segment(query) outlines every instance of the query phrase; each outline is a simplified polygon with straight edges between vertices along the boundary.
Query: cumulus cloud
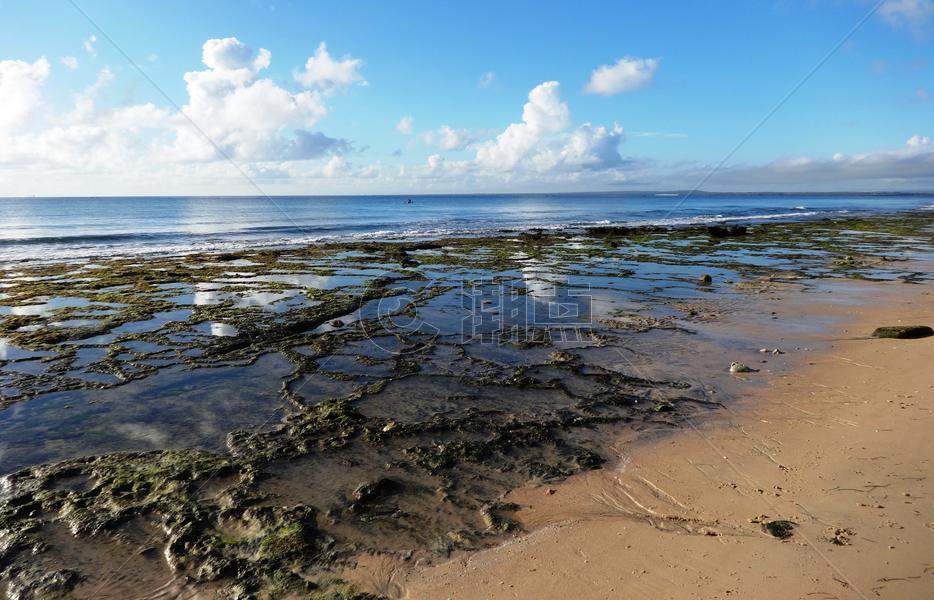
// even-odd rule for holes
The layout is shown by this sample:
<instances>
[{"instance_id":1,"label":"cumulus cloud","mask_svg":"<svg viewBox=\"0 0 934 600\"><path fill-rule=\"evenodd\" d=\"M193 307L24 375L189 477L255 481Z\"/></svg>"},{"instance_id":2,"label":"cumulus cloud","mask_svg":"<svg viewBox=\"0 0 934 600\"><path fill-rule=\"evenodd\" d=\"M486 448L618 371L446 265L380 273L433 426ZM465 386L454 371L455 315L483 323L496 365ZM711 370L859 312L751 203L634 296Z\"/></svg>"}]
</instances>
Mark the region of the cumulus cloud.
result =
<instances>
[{"instance_id":1,"label":"cumulus cloud","mask_svg":"<svg viewBox=\"0 0 934 600\"><path fill-rule=\"evenodd\" d=\"M887 0L878 8L878 13L883 20L893 27L898 28L907 26L916 33L921 33L926 30L934 17L934 0Z\"/></svg>"},{"instance_id":2,"label":"cumulus cloud","mask_svg":"<svg viewBox=\"0 0 934 600\"><path fill-rule=\"evenodd\" d=\"M77 58L73 56L65 56L60 59L61 63L67 68L71 70L75 70L79 67L79 62Z\"/></svg>"},{"instance_id":3,"label":"cumulus cloud","mask_svg":"<svg viewBox=\"0 0 934 600\"><path fill-rule=\"evenodd\" d=\"M308 58L304 70L295 74L295 79L305 87L329 90L348 87L355 84L366 85L366 81L359 72L363 64L362 60L346 56L340 60L334 60L327 50L326 44L321 42L314 55Z\"/></svg>"},{"instance_id":4,"label":"cumulus cloud","mask_svg":"<svg viewBox=\"0 0 934 600\"><path fill-rule=\"evenodd\" d=\"M43 175L60 170L70 170L84 175L97 171L118 171L131 168L148 156L148 146L161 131L164 135L170 125L169 112L150 104L134 105L115 108L100 107L99 99L101 92L113 78L113 73L106 67L98 72L94 82L75 95L73 109L61 115L47 118L48 126L39 130L10 135L0 141L0 163L37 167L43 170Z\"/></svg>"},{"instance_id":5,"label":"cumulus cloud","mask_svg":"<svg viewBox=\"0 0 934 600\"><path fill-rule=\"evenodd\" d=\"M353 148L351 143L347 140L329 137L322 133L299 130L295 130L292 139L287 142L278 160L307 160L329 155L335 156L351 152Z\"/></svg>"},{"instance_id":6,"label":"cumulus cloud","mask_svg":"<svg viewBox=\"0 0 934 600\"><path fill-rule=\"evenodd\" d=\"M177 138L173 149L179 157L194 160L211 160L217 158L215 144L229 156L249 160L273 160L295 147L296 139L287 134L291 130L304 130L313 126L328 110L319 91L291 92L258 75L270 65L271 53L264 48L256 52L236 38L209 39L204 45L202 59L208 70L187 72L184 77L189 98L182 110L188 118L176 117ZM188 119L198 125L199 131L190 126ZM202 132L212 141L206 140Z\"/></svg>"},{"instance_id":7,"label":"cumulus cloud","mask_svg":"<svg viewBox=\"0 0 934 600\"><path fill-rule=\"evenodd\" d=\"M396 130L400 133L404 135L408 135L412 133L414 120L412 116L403 116L398 122L396 126Z\"/></svg>"},{"instance_id":8,"label":"cumulus cloud","mask_svg":"<svg viewBox=\"0 0 934 600\"><path fill-rule=\"evenodd\" d=\"M471 137L469 131L465 130L455 130L444 124L438 131L438 145L440 149L447 151L464 150L471 141Z\"/></svg>"},{"instance_id":9,"label":"cumulus cloud","mask_svg":"<svg viewBox=\"0 0 934 600\"><path fill-rule=\"evenodd\" d=\"M210 39L205 42L202 48L202 61L209 69L219 72L243 70L247 73L254 74L268 67L271 60L271 53L262 47L254 57L254 51L248 46L239 41L235 36L221 39Z\"/></svg>"},{"instance_id":10,"label":"cumulus cloud","mask_svg":"<svg viewBox=\"0 0 934 600\"><path fill-rule=\"evenodd\" d=\"M910 147L914 147L927 146L931 141L929 137L920 135L921 134L915 134L906 141L906 145Z\"/></svg>"},{"instance_id":11,"label":"cumulus cloud","mask_svg":"<svg viewBox=\"0 0 934 600\"><path fill-rule=\"evenodd\" d=\"M568 175L620 168L623 162L618 149L623 140L623 129L615 123L612 127L596 126L586 122L572 130L570 112L566 102L561 101L558 82L551 81L540 84L530 92L524 108L521 122L511 124L494 139L477 144L476 164L480 169L495 173L563 174Z\"/></svg>"},{"instance_id":12,"label":"cumulus cloud","mask_svg":"<svg viewBox=\"0 0 934 600\"><path fill-rule=\"evenodd\" d=\"M603 65L594 70L588 83L585 87L586 93L601 95L612 95L642 88L651 81L660 61L654 57L646 59L627 56L618 60L614 65Z\"/></svg>"},{"instance_id":13,"label":"cumulus cloud","mask_svg":"<svg viewBox=\"0 0 934 600\"><path fill-rule=\"evenodd\" d=\"M492 71L486 71L480 78L478 82L478 87L483 88L487 88L491 86L495 82L496 74Z\"/></svg>"},{"instance_id":14,"label":"cumulus cloud","mask_svg":"<svg viewBox=\"0 0 934 600\"><path fill-rule=\"evenodd\" d=\"M114 75L110 68L106 66L99 70L94 82L86 87L74 96L75 102L74 109L60 118L51 119L56 122L75 123L85 120L93 116L95 112L98 96L108 83L114 79Z\"/></svg>"},{"instance_id":15,"label":"cumulus cloud","mask_svg":"<svg viewBox=\"0 0 934 600\"><path fill-rule=\"evenodd\" d=\"M571 133L569 137L557 150L549 149L541 153L536 159L539 170L550 170L558 168L574 170L602 170L622 165L622 159L618 151L619 146L623 139L624 130L616 123L612 127L596 126L585 123Z\"/></svg>"},{"instance_id":16,"label":"cumulus cloud","mask_svg":"<svg viewBox=\"0 0 934 600\"><path fill-rule=\"evenodd\" d=\"M14 128L23 125L33 112L40 102L40 89L49 75L50 67L48 60L44 56L32 63L20 60L6 60L0 61L0 94L3 104L0 114L0 130Z\"/></svg>"},{"instance_id":17,"label":"cumulus cloud","mask_svg":"<svg viewBox=\"0 0 934 600\"><path fill-rule=\"evenodd\" d=\"M83 47L86 52L92 55L96 55L96 50L95 45L97 41L97 36L92 34L89 38L85 39L83 43Z\"/></svg>"},{"instance_id":18,"label":"cumulus cloud","mask_svg":"<svg viewBox=\"0 0 934 600\"><path fill-rule=\"evenodd\" d=\"M559 82L550 80L537 86L528 94L528 101L523 108L522 122L511 124L494 139L478 145L476 159L478 163L488 169L504 171L512 169L535 148L542 139L550 134L558 133L568 127L570 120L570 113L567 103L561 101L559 94Z\"/></svg>"},{"instance_id":19,"label":"cumulus cloud","mask_svg":"<svg viewBox=\"0 0 934 600\"><path fill-rule=\"evenodd\" d=\"M443 125L439 129L422 132L419 136L422 142L428 145L435 145L442 150L447 151L456 151L465 149L472 142L472 136L468 130L456 130L447 125Z\"/></svg>"},{"instance_id":20,"label":"cumulus cloud","mask_svg":"<svg viewBox=\"0 0 934 600\"><path fill-rule=\"evenodd\" d=\"M31 64L21 61L0 61L0 95L4 100L4 110L0 112L0 165L18 165L44 172L73 172L89 178L93 173L110 173L112 177L143 173L171 172L204 176L218 171L210 164L219 162L223 155L213 146L259 173L280 172L283 165L354 152L351 142L311 130L327 110L322 90L292 92L261 76L271 63L271 55L265 48L255 51L235 38L206 40L201 53L205 69L184 74L188 99L180 113L150 103L112 107L102 105L102 92L115 76L109 68L101 68L93 82L75 95L72 110L46 116L44 129L16 132L40 102L40 89L48 75L49 65L44 58Z\"/></svg>"}]
</instances>

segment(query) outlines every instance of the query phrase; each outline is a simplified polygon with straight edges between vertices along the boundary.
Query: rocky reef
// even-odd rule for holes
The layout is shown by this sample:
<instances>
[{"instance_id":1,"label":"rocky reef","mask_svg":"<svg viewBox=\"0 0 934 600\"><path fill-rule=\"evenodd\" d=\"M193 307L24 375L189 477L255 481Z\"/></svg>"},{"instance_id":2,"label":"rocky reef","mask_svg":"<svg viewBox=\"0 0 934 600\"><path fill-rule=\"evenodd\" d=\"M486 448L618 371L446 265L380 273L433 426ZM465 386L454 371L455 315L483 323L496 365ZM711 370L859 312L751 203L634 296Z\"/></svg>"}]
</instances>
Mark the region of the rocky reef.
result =
<instances>
[{"instance_id":1,"label":"rocky reef","mask_svg":"<svg viewBox=\"0 0 934 600\"><path fill-rule=\"evenodd\" d=\"M772 317L757 301L777 288L830 277L914 281L931 277L912 268L912 258L934 247L934 214L907 214L873 218L709 228L600 228L587 232L530 233L409 243L371 243L167 257L101 259L91 264L15 264L0 272L0 473L0 594L10 598L121 598L169 584L207 598L365 598L334 574L366 551L434 557L493 544L518 530L506 492L530 481L554 481L613 459L613 444L622 430L650 434L675 430L686 416L716 409L730 394L729 362L713 367L723 336L706 338L703 328L731 313Z\"/></svg>"}]
</instances>

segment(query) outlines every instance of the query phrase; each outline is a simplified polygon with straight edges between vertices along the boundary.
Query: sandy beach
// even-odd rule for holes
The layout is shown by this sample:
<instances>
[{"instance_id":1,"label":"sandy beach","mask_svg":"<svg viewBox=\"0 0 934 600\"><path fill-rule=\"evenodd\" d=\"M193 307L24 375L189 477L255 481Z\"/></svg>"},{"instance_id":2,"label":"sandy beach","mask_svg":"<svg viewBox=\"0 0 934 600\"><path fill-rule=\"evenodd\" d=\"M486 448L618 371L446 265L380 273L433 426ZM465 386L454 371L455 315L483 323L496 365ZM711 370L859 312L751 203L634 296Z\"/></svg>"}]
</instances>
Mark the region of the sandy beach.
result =
<instances>
[{"instance_id":1,"label":"sandy beach","mask_svg":"<svg viewBox=\"0 0 934 600\"><path fill-rule=\"evenodd\" d=\"M613 467L577 475L558 485L525 487L510 494L510 500L523 506L517 517L531 533L493 549L407 573L384 568L381 592L410 599L537 598L930 598L934 593L934 509L930 476L934 451L928 441L934 416L934 338L913 340L871 339L869 335L878 325L934 322L934 296L926 285L852 283L852 293L869 300L821 308L843 319L831 330L828 350L791 356L792 367L785 375L751 374L768 378L767 385L707 419L689 421L689 430L620 448L621 460ZM791 535L782 541L765 531L763 523L778 520L794 522Z\"/></svg>"}]
</instances>

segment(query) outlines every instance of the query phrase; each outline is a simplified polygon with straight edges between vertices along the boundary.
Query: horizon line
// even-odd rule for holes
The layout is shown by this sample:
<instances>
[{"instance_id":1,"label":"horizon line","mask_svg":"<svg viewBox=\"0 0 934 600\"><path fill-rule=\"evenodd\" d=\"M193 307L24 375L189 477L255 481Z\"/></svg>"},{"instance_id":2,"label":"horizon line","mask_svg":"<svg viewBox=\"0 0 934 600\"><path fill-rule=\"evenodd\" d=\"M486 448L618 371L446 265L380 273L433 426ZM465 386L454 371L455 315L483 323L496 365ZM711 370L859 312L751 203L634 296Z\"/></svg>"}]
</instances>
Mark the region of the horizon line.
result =
<instances>
[{"instance_id":1,"label":"horizon line","mask_svg":"<svg viewBox=\"0 0 934 600\"><path fill-rule=\"evenodd\" d=\"M360 198L364 197L405 198L431 198L457 196L486 196L491 197L514 196L677 196L690 194L692 196L751 196L760 195L813 196L919 196L934 195L934 190L924 191L774 191L767 190L753 191L716 191L679 189L661 190L601 190L574 192L488 192L414 193L387 193L365 194L338 193L332 194L223 194L219 195L199 194L150 195L136 194L90 195L41 195L19 196L0 196L0 200L61 199L67 198L78 199L130 199L163 198L222 199L231 198Z\"/></svg>"}]
</instances>

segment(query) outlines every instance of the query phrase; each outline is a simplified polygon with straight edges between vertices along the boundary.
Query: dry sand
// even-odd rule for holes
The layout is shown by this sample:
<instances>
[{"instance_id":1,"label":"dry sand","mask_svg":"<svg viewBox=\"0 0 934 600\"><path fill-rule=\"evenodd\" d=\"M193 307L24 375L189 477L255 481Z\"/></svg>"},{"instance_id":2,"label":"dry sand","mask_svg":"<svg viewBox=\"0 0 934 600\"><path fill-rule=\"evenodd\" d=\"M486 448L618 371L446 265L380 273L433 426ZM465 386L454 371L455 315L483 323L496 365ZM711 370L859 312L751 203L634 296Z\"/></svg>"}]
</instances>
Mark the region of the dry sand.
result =
<instances>
[{"instance_id":1,"label":"dry sand","mask_svg":"<svg viewBox=\"0 0 934 600\"><path fill-rule=\"evenodd\" d=\"M613 467L576 476L559 485L527 487L513 492L509 498L525 507L517 516L530 532L500 546L421 569L405 570L373 558L369 567L371 589L388 595L413 599L768 598L934 598L934 338L915 340L866 339L875 326L891 324L934 324L934 296L925 286L900 284L854 284L853 293L872 288L874 300L866 306L840 305L834 310L845 318L830 334L835 340L826 352L801 354L789 374L772 376L765 387L703 421L690 421L687 431L621 448L621 461ZM764 532L759 521L783 518L797 523L792 536L783 542ZM748 377L771 377L763 372Z\"/></svg>"}]
</instances>

